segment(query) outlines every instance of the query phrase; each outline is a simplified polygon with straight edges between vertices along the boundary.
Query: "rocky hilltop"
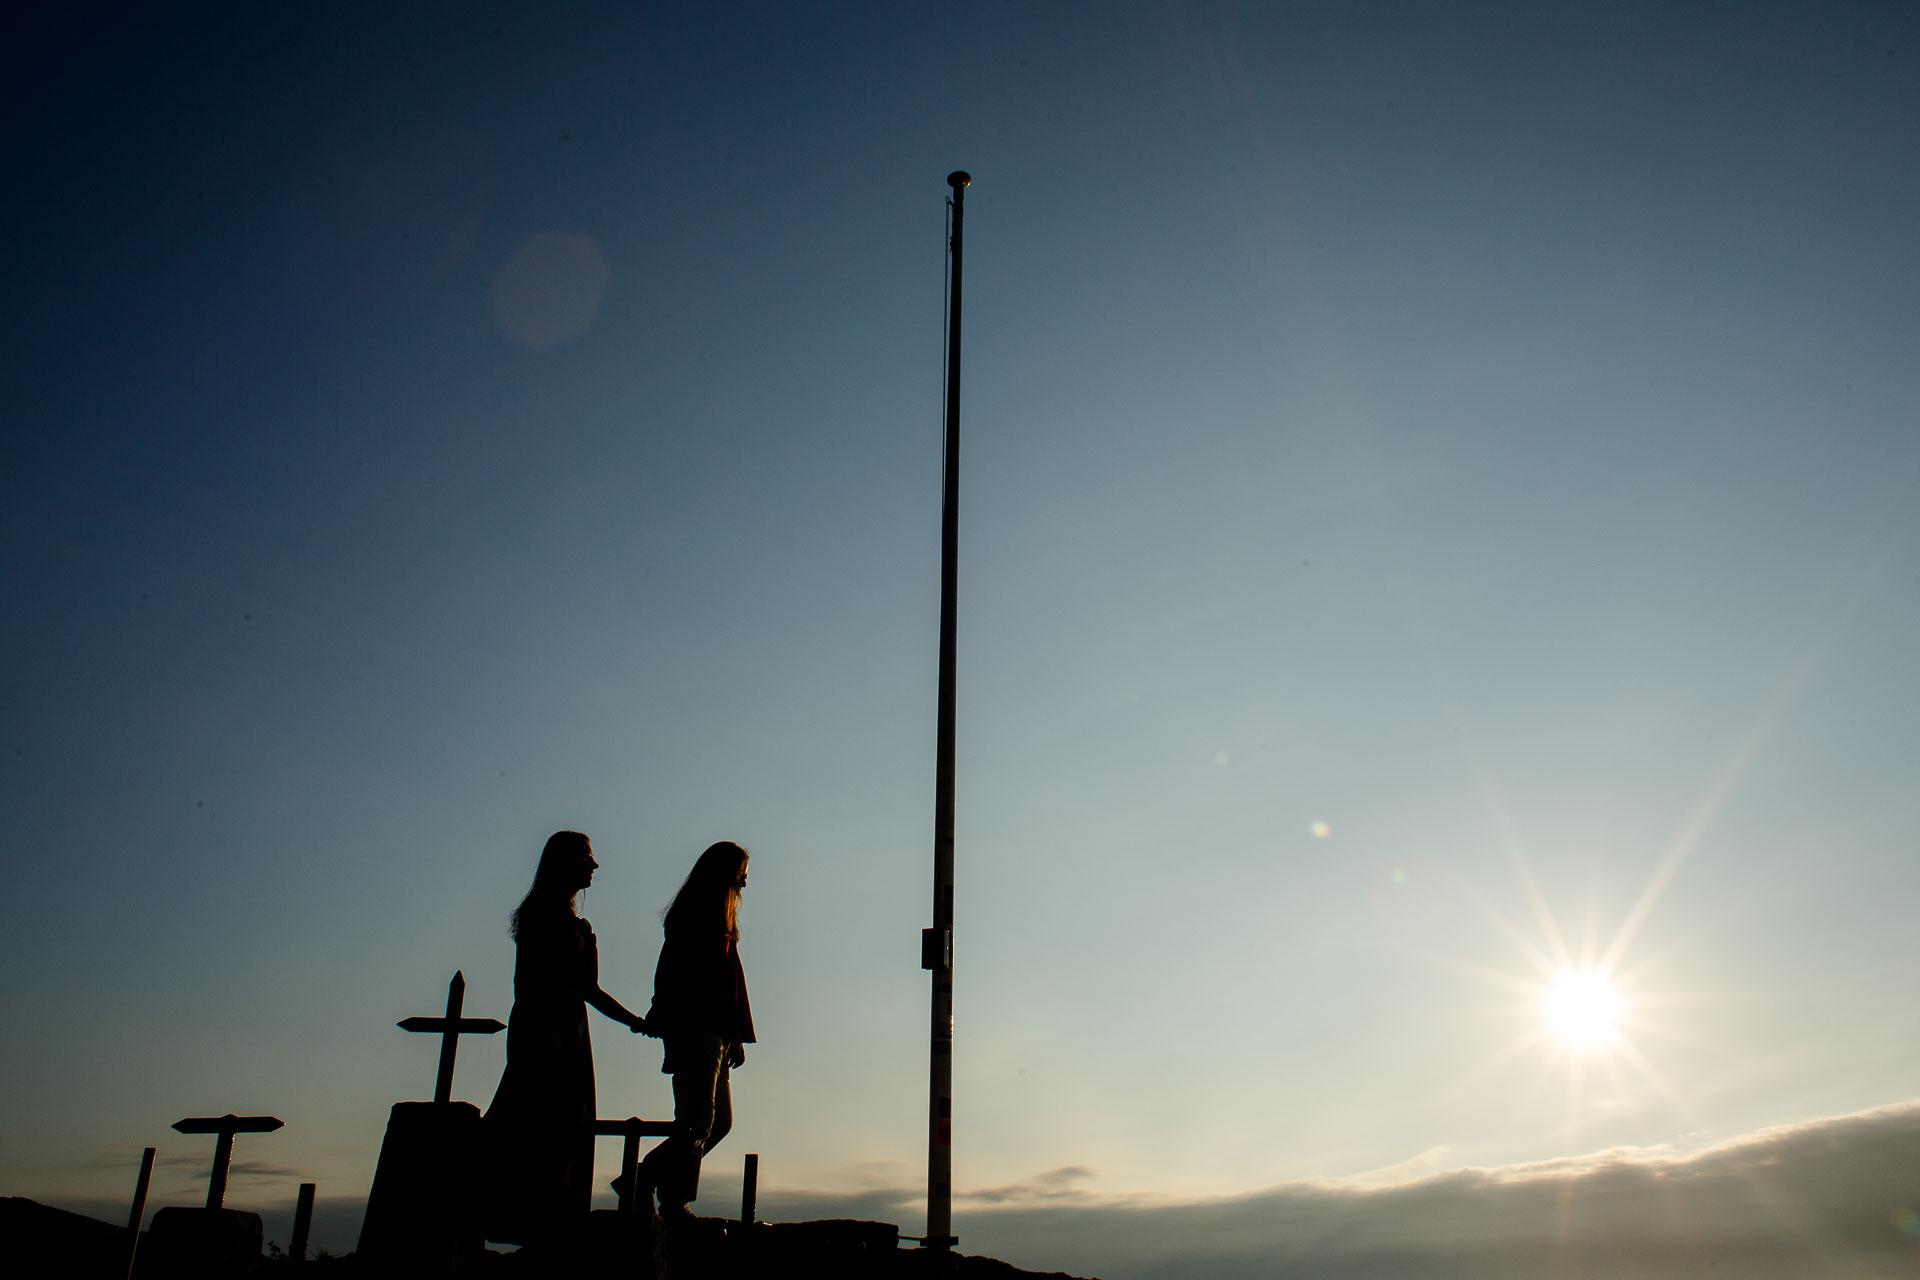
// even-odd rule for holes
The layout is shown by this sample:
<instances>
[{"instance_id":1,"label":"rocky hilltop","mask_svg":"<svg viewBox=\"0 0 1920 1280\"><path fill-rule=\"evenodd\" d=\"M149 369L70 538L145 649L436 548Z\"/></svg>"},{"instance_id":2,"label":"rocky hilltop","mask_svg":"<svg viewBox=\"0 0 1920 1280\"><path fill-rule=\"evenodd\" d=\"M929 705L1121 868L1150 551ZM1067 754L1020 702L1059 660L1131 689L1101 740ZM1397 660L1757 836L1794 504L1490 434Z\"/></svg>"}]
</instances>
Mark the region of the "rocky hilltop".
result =
<instances>
[{"instance_id":1,"label":"rocky hilltop","mask_svg":"<svg viewBox=\"0 0 1920 1280\"><path fill-rule=\"evenodd\" d=\"M898 1228L892 1224L846 1220L756 1224L701 1216L667 1224L654 1214L592 1213L577 1244L563 1250L476 1251L461 1257L374 1260L353 1255L322 1257L297 1268L315 1270L315 1280L574 1280L585 1274L628 1280L791 1280L818 1276L845 1280L1079 1280L1064 1273L1033 1273L992 1258L901 1247ZM13 1197L0 1200L0 1249L9 1260L8 1273L20 1280L125 1280L126 1228ZM296 1269L289 1259L260 1255L222 1259L217 1275L151 1247L145 1233L133 1280L262 1280Z\"/></svg>"}]
</instances>

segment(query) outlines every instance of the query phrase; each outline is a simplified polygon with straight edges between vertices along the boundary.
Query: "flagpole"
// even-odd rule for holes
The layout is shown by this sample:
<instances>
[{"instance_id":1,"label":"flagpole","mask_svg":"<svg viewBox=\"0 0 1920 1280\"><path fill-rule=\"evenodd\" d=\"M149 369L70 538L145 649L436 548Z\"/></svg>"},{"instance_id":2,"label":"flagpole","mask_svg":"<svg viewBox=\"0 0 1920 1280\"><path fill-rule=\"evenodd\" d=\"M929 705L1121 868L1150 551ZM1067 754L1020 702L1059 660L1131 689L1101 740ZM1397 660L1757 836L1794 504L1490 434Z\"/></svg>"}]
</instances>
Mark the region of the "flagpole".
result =
<instances>
[{"instance_id":1,"label":"flagpole","mask_svg":"<svg viewBox=\"0 0 1920 1280\"><path fill-rule=\"evenodd\" d=\"M926 1247L945 1252L956 1244L951 1221L954 864L955 682L962 280L963 202L970 175L958 170L946 178L951 191L950 288L946 364L941 598L935 804L933 926L923 934L922 965L932 971L929 1128Z\"/></svg>"}]
</instances>

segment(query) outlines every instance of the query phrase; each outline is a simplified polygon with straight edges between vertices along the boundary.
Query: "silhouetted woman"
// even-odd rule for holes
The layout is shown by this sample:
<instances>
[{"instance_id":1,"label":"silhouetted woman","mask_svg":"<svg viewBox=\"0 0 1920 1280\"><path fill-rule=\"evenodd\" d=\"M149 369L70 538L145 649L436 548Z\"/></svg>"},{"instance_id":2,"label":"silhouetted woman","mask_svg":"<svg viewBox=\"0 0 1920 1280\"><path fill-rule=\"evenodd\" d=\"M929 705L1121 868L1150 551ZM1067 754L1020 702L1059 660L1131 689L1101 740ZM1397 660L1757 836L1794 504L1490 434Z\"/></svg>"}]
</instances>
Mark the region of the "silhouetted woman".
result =
<instances>
[{"instance_id":1,"label":"silhouetted woman","mask_svg":"<svg viewBox=\"0 0 1920 1280\"><path fill-rule=\"evenodd\" d=\"M589 1128L596 1115L594 1068L585 1006L589 1005L639 1033L647 1024L599 987L597 942L589 923L575 914L576 895L588 886L597 867L587 835L563 830L547 839L531 888L511 918L511 933L516 943L515 996L509 1023L506 1068L483 1124L490 1158L486 1238L523 1245L546 1239L566 1219L589 1211L594 1142Z\"/></svg>"},{"instance_id":2,"label":"silhouetted woman","mask_svg":"<svg viewBox=\"0 0 1920 1280\"><path fill-rule=\"evenodd\" d=\"M666 1045L662 1071L672 1075L675 1113L673 1133L645 1157L641 1171L642 1183L656 1190L663 1213L685 1213L687 1204L696 1198L701 1158L731 1130L730 1070L744 1064L744 1045L755 1039L743 969L738 952L738 909L748 870L749 852L731 841L712 844L700 856L665 914L663 945L656 971L653 1003L645 1021L649 1033L660 1036Z\"/></svg>"}]
</instances>

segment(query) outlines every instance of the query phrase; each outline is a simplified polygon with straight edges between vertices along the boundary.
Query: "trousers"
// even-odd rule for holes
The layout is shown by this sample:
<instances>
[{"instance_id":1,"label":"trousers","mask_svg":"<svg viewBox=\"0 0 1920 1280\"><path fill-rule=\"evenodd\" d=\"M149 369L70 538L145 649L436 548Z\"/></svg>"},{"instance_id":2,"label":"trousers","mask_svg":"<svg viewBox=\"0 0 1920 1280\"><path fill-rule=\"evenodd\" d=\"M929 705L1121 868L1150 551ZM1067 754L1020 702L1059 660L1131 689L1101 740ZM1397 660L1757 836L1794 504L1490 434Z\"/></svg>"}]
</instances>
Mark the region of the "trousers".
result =
<instances>
[{"instance_id":1,"label":"trousers","mask_svg":"<svg viewBox=\"0 0 1920 1280\"><path fill-rule=\"evenodd\" d=\"M697 1198L701 1158L730 1132L733 1118L730 1093L729 1044L722 1036L697 1033L673 1037L667 1048L668 1059L673 1065L672 1082L675 1110L673 1131L641 1161L644 1180L654 1188L662 1206L683 1206Z\"/></svg>"}]
</instances>

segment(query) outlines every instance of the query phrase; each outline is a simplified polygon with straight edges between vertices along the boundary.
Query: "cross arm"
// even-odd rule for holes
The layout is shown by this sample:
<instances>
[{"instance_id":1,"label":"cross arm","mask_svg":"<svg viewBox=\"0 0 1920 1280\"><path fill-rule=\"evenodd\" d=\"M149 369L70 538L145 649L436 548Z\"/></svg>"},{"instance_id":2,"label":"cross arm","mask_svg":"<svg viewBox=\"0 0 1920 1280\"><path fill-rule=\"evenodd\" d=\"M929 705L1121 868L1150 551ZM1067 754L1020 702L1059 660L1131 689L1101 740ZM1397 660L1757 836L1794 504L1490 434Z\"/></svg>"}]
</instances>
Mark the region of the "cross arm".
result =
<instances>
[{"instance_id":1,"label":"cross arm","mask_svg":"<svg viewBox=\"0 0 1920 1280\"><path fill-rule=\"evenodd\" d=\"M495 1019L458 1018L450 1019L440 1017L414 1016L399 1021L396 1025L401 1029L411 1032L427 1032L444 1033L451 1028L457 1034L493 1034L506 1029L504 1024Z\"/></svg>"},{"instance_id":2,"label":"cross arm","mask_svg":"<svg viewBox=\"0 0 1920 1280\"><path fill-rule=\"evenodd\" d=\"M268 1116L237 1116L230 1113L220 1117L186 1118L173 1124L172 1128L184 1134L226 1134L246 1132L271 1132L283 1127L284 1122L277 1118Z\"/></svg>"},{"instance_id":3,"label":"cross arm","mask_svg":"<svg viewBox=\"0 0 1920 1280\"><path fill-rule=\"evenodd\" d=\"M596 1136L668 1136L674 1129L671 1121L648 1121L635 1116L623 1120L596 1119L591 1122L591 1132Z\"/></svg>"}]
</instances>

